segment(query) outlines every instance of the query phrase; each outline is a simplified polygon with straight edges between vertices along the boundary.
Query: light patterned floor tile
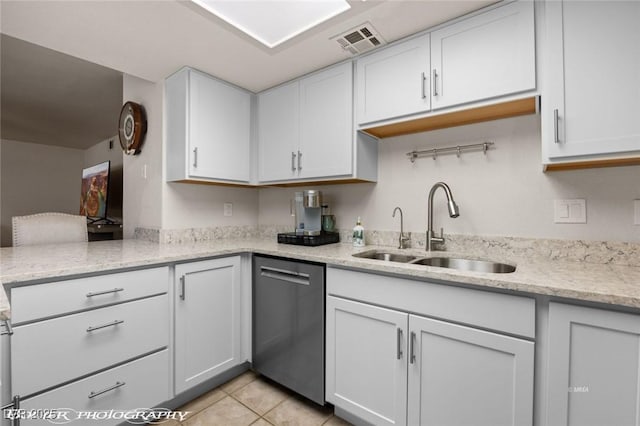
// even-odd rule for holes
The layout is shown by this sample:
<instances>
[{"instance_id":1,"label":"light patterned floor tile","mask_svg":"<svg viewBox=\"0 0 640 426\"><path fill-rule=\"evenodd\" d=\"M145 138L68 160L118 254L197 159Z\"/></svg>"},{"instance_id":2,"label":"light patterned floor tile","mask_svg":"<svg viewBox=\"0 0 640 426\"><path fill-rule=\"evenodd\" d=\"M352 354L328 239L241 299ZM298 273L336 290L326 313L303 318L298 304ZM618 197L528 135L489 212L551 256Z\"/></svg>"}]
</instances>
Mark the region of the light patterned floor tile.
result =
<instances>
[{"instance_id":1,"label":"light patterned floor tile","mask_svg":"<svg viewBox=\"0 0 640 426\"><path fill-rule=\"evenodd\" d=\"M332 416L332 410L318 406L311 402L294 397L290 397L265 415L265 419L277 426L317 426L321 425Z\"/></svg>"},{"instance_id":2,"label":"light patterned floor tile","mask_svg":"<svg viewBox=\"0 0 640 426\"><path fill-rule=\"evenodd\" d=\"M231 397L228 396L197 414L184 423L185 426L247 426L251 424L260 417Z\"/></svg>"},{"instance_id":3,"label":"light patterned floor tile","mask_svg":"<svg viewBox=\"0 0 640 426\"><path fill-rule=\"evenodd\" d=\"M215 403L221 400L227 396L220 388L216 388L189 402L176 410L179 411L188 411L189 413L185 419L189 419L196 415L199 412L209 407Z\"/></svg>"},{"instance_id":4,"label":"light patterned floor tile","mask_svg":"<svg viewBox=\"0 0 640 426\"><path fill-rule=\"evenodd\" d=\"M334 415L328 421L323 424L323 426L353 426L348 422Z\"/></svg>"},{"instance_id":5,"label":"light patterned floor tile","mask_svg":"<svg viewBox=\"0 0 640 426\"><path fill-rule=\"evenodd\" d=\"M222 390L230 394L248 384L254 381L258 376L257 374L249 370L237 377L227 382L221 386Z\"/></svg>"},{"instance_id":6,"label":"light patterned floor tile","mask_svg":"<svg viewBox=\"0 0 640 426\"><path fill-rule=\"evenodd\" d=\"M272 426L271 424L262 418L261 418L256 421L257 422L252 423L252 425L250 426Z\"/></svg>"},{"instance_id":7,"label":"light patterned floor tile","mask_svg":"<svg viewBox=\"0 0 640 426\"><path fill-rule=\"evenodd\" d=\"M290 395L285 391L261 378L259 378L234 392L232 396L260 415L263 415L287 398Z\"/></svg>"}]
</instances>

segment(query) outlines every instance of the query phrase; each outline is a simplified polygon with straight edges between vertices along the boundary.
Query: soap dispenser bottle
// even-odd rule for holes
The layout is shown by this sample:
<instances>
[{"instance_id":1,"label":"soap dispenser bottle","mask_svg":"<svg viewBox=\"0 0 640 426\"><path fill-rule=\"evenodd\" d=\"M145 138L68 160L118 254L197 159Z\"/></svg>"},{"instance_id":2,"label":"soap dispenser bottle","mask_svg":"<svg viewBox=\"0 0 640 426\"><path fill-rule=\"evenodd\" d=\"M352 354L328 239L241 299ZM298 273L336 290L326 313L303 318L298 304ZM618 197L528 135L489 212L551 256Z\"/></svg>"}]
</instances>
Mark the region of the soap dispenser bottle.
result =
<instances>
[{"instance_id":1,"label":"soap dispenser bottle","mask_svg":"<svg viewBox=\"0 0 640 426\"><path fill-rule=\"evenodd\" d=\"M364 247L365 245L364 228L361 223L361 219L362 218L358 217L356 225L353 229L353 246L356 247Z\"/></svg>"}]
</instances>

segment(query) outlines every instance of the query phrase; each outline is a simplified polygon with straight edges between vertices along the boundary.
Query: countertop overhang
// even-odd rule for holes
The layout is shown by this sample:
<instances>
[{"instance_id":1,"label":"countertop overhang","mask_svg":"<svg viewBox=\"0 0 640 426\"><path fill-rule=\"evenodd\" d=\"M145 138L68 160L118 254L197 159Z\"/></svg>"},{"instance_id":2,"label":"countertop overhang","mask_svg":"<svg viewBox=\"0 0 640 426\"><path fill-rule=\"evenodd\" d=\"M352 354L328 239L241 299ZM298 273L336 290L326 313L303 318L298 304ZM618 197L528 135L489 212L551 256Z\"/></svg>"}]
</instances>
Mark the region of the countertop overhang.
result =
<instances>
[{"instance_id":1,"label":"countertop overhang","mask_svg":"<svg viewBox=\"0 0 640 426\"><path fill-rule=\"evenodd\" d=\"M379 246L367 246L363 248L355 248L348 244L341 243L315 247L308 247L280 244L272 240L256 239L224 240L184 244L161 244L139 240L127 240L17 247L0 249L0 281L7 289L22 284L59 280L81 275L101 273L118 270L181 262L244 253L264 254L322 263L333 266L394 275L419 280L457 283L488 288L573 299L636 308L640 308L640 267L540 259L502 258L493 256L489 249L484 257L491 260L518 265L515 272L505 274L472 272L420 265L414 265L352 257L354 253L374 249L424 256L430 256L426 251L417 249L397 250ZM0 318L3 311L8 314L9 305L5 294L0 294ZM431 255L465 257L465 253L435 252Z\"/></svg>"}]
</instances>

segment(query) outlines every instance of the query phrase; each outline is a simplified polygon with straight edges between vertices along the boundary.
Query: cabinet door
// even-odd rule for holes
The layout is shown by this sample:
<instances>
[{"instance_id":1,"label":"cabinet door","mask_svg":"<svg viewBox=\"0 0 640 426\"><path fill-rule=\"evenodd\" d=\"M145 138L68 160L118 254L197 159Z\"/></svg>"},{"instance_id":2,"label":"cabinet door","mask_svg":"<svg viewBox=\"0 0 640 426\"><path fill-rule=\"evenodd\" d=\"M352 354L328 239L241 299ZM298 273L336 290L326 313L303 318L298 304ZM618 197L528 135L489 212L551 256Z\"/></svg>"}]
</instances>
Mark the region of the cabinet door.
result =
<instances>
[{"instance_id":1,"label":"cabinet door","mask_svg":"<svg viewBox=\"0 0 640 426\"><path fill-rule=\"evenodd\" d=\"M248 182L250 178L249 165L249 157L251 118L251 98L249 93L195 71L190 71L189 105L189 121L190 177Z\"/></svg>"},{"instance_id":2,"label":"cabinet door","mask_svg":"<svg viewBox=\"0 0 640 426\"><path fill-rule=\"evenodd\" d=\"M637 425L640 405L640 392L638 388L638 378L640 374L640 316L556 303L551 303L549 310L548 407L547 425Z\"/></svg>"},{"instance_id":3,"label":"cabinet door","mask_svg":"<svg viewBox=\"0 0 640 426\"><path fill-rule=\"evenodd\" d=\"M311 178L347 175L352 173L353 145L353 116L352 63L348 62L300 80L300 145L297 164L299 176L303 178Z\"/></svg>"},{"instance_id":4,"label":"cabinet door","mask_svg":"<svg viewBox=\"0 0 640 426\"><path fill-rule=\"evenodd\" d=\"M258 106L259 168L259 178L260 182L292 179L297 176L297 162L299 135L299 81L293 82L258 95Z\"/></svg>"},{"instance_id":5,"label":"cabinet door","mask_svg":"<svg viewBox=\"0 0 640 426\"><path fill-rule=\"evenodd\" d=\"M241 350L240 321L241 317L240 280L240 256L176 265L175 314L175 380L176 394L184 391L232 367L241 363Z\"/></svg>"},{"instance_id":6,"label":"cabinet door","mask_svg":"<svg viewBox=\"0 0 640 426\"><path fill-rule=\"evenodd\" d=\"M406 425L406 412L407 374L406 365L408 316L404 313L329 296L327 300L326 361L326 377L327 401L368 422L378 425Z\"/></svg>"},{"instance_id":7,"label":"cabinet door","mask_svg":"<svg viewBox=\"0 0 640 426\"><path fill-rule=\"evenodd\" d=\"M483 426L511 425L518 426L532 424L533 410L534 343L523 340L431 319L409 315L410 336L408 387L408 425L474 425Z\"/></svg>"},{"instance_id":8,"label":"cabinet door","mask_svg":"<svg viewBox=\"0 0 640 426\"><path fill-rule=\"evenodd\" d=\"M432 108L437 109L529 90L536 88L535 66L534 1L520 1L506 5L436 31L431 33L431 69Z\"/></svg>"},{"instance_id":9,"label":"cabinet door","mask_svg":"<svg viewBox=\"0 0 640 426\"><path fill-rule=\"evenodd\" d=\"M566 157L621 153L640 150L640 95L638 90L640 80L640 1L625 1L552 1L545 4L547 19L547 79L545 86L543 109L543 144L547 159L561 159Z\"/></svg>"},{"instance_id":10,"label":"cabinet door","mask_svg":"<svg viewBox=\"0 0 640 426\"><path fill-rule=\"evenodd\" d=\"M357 88L356 102L357 106L357 123L362 124L430 110L429 75L430 66L429 49L429 35L426 34L361 58L357 60L356 82Z\"/></svg>"}]
</instances>

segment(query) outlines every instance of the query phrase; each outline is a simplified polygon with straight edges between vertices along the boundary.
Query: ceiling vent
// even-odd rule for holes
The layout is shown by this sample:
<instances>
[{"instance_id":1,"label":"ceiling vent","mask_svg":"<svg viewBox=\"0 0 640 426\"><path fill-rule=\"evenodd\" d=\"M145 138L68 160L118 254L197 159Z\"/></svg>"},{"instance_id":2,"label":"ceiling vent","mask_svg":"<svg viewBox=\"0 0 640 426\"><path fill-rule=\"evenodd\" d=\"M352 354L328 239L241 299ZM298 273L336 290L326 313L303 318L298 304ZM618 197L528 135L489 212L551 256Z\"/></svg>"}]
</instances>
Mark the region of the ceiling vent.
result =
<instances>
[{"instance_id":1,"label":"ceiling vent","mask_svg":"<svg viewBox=\"0 0 640 426\"><path fill-rule=\"evenodd\" d=\"M364 23L336 36L333 37L329 40L335 40L340 46L344 50L354 55L360 54L386 44L384 40L370 22L366 22Z\"/></svg>"}]
</instances>

